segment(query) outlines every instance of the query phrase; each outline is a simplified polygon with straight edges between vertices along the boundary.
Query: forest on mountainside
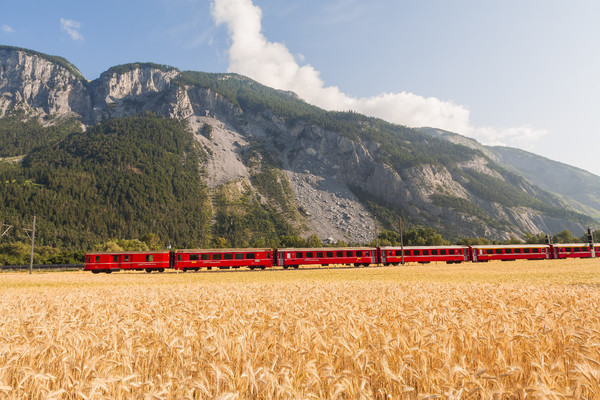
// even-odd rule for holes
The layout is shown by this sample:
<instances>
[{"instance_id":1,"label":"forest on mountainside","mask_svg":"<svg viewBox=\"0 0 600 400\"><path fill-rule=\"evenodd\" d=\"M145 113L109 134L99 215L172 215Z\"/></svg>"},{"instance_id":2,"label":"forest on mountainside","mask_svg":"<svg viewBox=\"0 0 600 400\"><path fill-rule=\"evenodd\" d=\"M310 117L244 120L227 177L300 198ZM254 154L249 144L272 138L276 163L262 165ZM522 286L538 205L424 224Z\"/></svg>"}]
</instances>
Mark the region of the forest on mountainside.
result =
<instances>
[{"instance_id":1,"label":"forest on mountainside","mask_svg":"<svg viewBox=\"0 0 600 400\"><path fill-rule=\"evenodd\" d=\"M74 132L60 140L36 147L20 163L0 161L0 220L18 226L29 224L33 215L38 217L38 243L67 248L85 249L110 238L131 238L154 232L166 243L182 246L207 242L210 238L210 211L207 207L208 196L200 175L199 159L201 155L192 136L180 121L148 115L111 120L91 128L84 132Z\"/></svg>"}]
</instances>

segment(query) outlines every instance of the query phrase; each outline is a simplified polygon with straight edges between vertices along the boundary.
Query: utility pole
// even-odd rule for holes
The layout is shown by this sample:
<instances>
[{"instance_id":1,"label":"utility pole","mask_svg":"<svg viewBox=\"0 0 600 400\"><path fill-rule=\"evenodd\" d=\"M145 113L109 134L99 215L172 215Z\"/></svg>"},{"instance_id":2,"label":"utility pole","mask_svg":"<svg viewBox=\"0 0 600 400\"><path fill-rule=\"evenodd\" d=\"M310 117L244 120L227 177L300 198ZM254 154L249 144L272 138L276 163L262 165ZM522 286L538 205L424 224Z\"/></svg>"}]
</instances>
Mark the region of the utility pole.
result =
<instances>
[{"instance_id":1,"label":"utility pole","mask_svg":"<svg viewBox=\"0 0 600 400\"><path fill-rule=\"evenodd\" d=\"M33 216L33 225L31 230L27 229L24 229L28 237L30 238L31 242L31 246L30 265L30 269L29 273L32 274L33 267L34 253L35 234L36 216ZM32 233L31 236L29 235L29 231L33 232Z\"/></svg>"},{"instance_id":2,"label":"utility pole","mask_svg":"<svg viewBox=\"0 0 600 400\"><path fill-rule=\"evenodd\" d=\"M593 236L593 232L591 228L592 227L588 227L587 234L588 241L590 248L591 257L594 258L596 257L594 240Z\"/></svg>"},{"instance_id":3,"label":"utility pole","mask_svg":"<svg viewBox=\"0 0 600 400\"><path fill-rule=\"evenodd\" d=\"M399 218L400 235L401 249L401 262L403 266L405 265L404 256L403 236L403 231L402 222L401 218Z\"/></svg>"},{"instance_id":4,"label":"utility pole","mask_svg":"<svg viewBox=\"0 0 600 400\"><path fill-rule=\"evenodd\" d=\"M11 225L4 225L2 221L0 221L0 237L2 237L8 233L8 232L12 227ZM6 226L6 230L4 227Z\"/></svg>"}]
</instances>

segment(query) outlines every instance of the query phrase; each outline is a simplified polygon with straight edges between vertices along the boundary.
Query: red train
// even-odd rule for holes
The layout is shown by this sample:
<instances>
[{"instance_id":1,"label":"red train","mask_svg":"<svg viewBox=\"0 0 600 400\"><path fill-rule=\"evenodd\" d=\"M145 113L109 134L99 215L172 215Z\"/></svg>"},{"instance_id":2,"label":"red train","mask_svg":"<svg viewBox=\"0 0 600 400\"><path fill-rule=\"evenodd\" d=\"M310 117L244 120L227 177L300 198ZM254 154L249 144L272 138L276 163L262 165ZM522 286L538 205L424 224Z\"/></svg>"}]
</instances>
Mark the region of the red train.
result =
<instances>
[{"instance_id":1,"label":"red train","mask_svg":"<svg viewBox=\"0 0 600 400\"><path fill-rule=\"evenodd\" d=\"M485 262L493 260L509 261L522 259L529 260L574 258L591 258L600 253L600 244L556 244L542 245L534 244L474 246L449 246L359 247L333 248L235 249L200 249L167 251L121 252L96 252L86 253L84 270L95 273L125 270L141 270L162 272L167 269L182 271L209 269L221 269L236 268L263 269L275 267L290 268L297 268L302 265L315 265L324 266L335 264L359 266L382 265L398 265L402 263L428 263L433 262L460 263L469 261L474 262Z\"/></svg>"}]
</instances>

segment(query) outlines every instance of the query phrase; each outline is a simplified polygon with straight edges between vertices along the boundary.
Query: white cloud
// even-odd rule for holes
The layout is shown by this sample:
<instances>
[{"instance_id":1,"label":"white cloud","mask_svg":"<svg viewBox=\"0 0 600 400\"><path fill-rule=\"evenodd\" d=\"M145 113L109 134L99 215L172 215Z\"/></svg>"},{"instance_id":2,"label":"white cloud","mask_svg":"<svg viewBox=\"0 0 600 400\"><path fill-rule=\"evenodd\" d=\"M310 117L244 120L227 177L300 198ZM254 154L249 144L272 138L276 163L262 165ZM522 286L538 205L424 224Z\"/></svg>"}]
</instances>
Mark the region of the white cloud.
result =
<instances>
[{"instance_id":1,"label":"white cloud","mask_svg":"<svg viewBox=\"0 0 600 400\"><path fill-rule=\"evenodd\" d=\"M546 132L526 127L499 129L490 127L478 128L471 126L469 111L466 107L432 97L426 98L409 92L393 93L384 93L373 97L359 98L348 96L335 86L325 86L319 72L310 65L300 66L290 51L281 43L269 42L262 33L262 11L249 0L213 0L211 4L212 15L217 25L226 24L232 42L229 51L229 70L249 77L273 88L293 91L306 101L325 109L342 111L351 110L392 122L412 127L428 126L447 130L473 137L486 144L501 144L519 147L529 147ZM303 57L297 57L302 63Z\"/></svg>"},{"instance_id":2,"label":"white cloud","mask_svg":"<svg viewBox=\"0 0 600 400\"><path fill-rule=\"evenodd\" d=\"M532 151L535 150L535 146L544 136L548 134L548 131L540 129L535 129L529 126L521 126L519 127L502 128L488 127L477 127L471 128L467 134L484 144L491 145L496 145L516 147Z\"/></svg>"},{"instance_id":3,"label":"white cloud","mask_svg":"<svg viewBox=\"0 0 600 400\"><path fill-rule=\"evenodd\" d=\"M6 33L14 33L15 31L11 26L4 24L1 26L1 30Z\"/></svg>"},{"instance_id":4,"label":"white cloud","mask_svg":"<svg viewBox=\"0 0 600 400\"><path fill-rule=\"evenodd\" d=\"M77 41L83 41L83 35L78 31L83 27L83 23L73 20L60 18L61 30L65 31L71 38L72 40Z\"/></svg>"}]
</instances>

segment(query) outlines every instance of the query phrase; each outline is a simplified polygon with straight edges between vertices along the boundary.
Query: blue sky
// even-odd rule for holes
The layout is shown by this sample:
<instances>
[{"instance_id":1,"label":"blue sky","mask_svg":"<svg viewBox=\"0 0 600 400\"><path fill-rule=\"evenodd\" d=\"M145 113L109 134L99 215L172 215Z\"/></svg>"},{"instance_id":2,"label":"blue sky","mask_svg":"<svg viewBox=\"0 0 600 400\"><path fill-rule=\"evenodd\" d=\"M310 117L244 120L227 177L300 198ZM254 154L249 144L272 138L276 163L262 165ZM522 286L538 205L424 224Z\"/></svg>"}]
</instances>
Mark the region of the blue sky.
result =
<instances>
[{"instance_id":1,"label":"blue sky","mask_svg":"<svg viewBox=\"0 0 600 400\"><path fill-rule=\"evenodd\" d=\"M600 50L600 2L589 0L509 0L493 2L458 0L320 0L173 0L93 1L0 0L0 44L18 46L64 57L76 65L87 79L94 79L111 66L136 61L148 61L171 65L183 70L242 73L271 86L295 91L308 101L328 109L351 109L410 126L435 126L473 137L487 144L500 144L518 147L600 174Z\"/></svg>"}]
</instances>

